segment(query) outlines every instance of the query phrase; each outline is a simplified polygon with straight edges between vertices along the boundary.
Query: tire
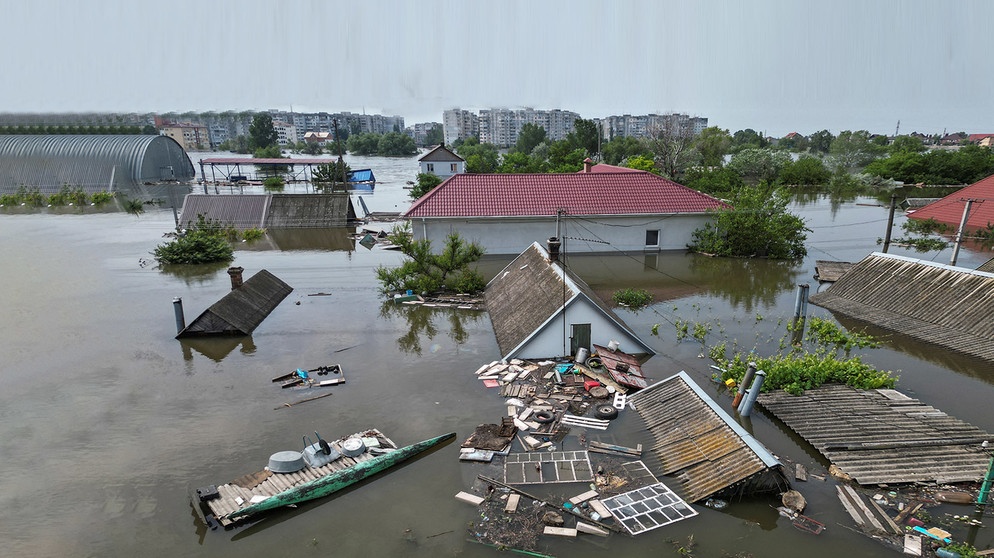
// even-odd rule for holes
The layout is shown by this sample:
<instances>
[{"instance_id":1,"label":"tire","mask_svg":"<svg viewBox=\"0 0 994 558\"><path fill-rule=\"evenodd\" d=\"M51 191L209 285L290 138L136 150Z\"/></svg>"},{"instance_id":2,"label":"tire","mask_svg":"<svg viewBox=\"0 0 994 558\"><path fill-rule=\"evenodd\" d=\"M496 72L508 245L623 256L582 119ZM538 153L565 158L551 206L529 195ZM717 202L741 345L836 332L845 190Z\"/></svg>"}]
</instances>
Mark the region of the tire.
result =
<instances>
[{"instance_id":1,"label":"tire","mask_svg":"<svg viewBox=\"0 0 994 558\"><path fill-rule=\"evenodd\" d=\"M593 369L600 369L603 365L601 359L597 357L590 357L585 362L586 366Z\"/></svg>"},{"instance_id":2,"label":"tire","mask_svg":"<svg viewBox=\"0 0 994 558\"><path fill-rule=\"evenodd\" d=\"M618 409L612 405L606 404L596 405L594 414L596 418L604 420L612 420L618 416Z\"/></svg>"},{"instance_id":3,"label":"tire","mask_svg":"<svg viewBox=\"0 0 994 558\"><path fill-rule=\"evenodd\" d=\"M535 422L542 424L553 422L555 420L555 416L551 411L537 411L533 416Z\"/></svg>"}]
</instances>

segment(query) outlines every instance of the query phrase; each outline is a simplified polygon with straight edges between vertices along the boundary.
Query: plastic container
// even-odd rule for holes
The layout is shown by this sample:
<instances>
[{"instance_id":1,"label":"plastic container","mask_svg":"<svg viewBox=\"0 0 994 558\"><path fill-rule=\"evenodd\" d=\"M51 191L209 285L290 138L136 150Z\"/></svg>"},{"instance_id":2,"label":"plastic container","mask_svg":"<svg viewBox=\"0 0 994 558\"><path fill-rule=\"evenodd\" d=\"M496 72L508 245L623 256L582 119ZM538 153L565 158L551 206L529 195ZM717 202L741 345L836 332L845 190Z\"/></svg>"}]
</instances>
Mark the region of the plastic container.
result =
<instances>
[{"instance_id":1,"label":"plastic container","mask_svg":"<svg viewBox=\"0 0 994 558\"><path fill-rule=\"evenodd\" d=\"M580 363L584 363L587 359L589 355L589 350L583 347L580 347L577 352L575 359L575 362Z\"/></svg>"}]
</instances>

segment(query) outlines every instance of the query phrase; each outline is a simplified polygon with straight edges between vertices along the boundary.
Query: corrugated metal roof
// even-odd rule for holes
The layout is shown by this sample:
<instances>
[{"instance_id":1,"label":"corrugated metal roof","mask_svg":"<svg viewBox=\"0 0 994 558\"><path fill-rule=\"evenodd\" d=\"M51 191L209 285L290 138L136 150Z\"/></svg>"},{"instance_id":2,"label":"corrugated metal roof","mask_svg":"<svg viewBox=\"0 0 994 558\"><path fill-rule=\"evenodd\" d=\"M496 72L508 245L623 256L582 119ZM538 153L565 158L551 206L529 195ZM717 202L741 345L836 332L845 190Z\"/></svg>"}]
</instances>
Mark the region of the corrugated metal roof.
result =
<instances>
[{"instance_id":1,"label":"corrugated metal roof","mask_svg":"<svg viewBox=\"0 0 994 558\"><path fill-rule=\"evenodd\" d=\"M372 170L370 169L361 169L355 170L350 172L348 179L349 182L369 182L376 181Z\"/></svg>"},{"instance_id":2,"label":"corrugated metal roof","mask_svg":"<svg viewBox=\"0 0 994 558\"><path fill-rule=\"evenodd\" d=\"M78 186L89 192L123 189L131 195L145 183L167 180L190 181L195 175L193 165L182 147L170 137L151 135L0 135L0 191L13 191L22 186L49 193L57 191L64 185Z\"/></svg>"},{"instance_id":3,"label":"corrugated metal roof","mask_svg":"<svg viewBox=\"0 0 994 558\"><path fill-rule=\"evenodd\" d=\"M976 230L984 228L989 224L994 223L994 174L979 181L916 210L907 212L909 218L922 220L931 218L941 223L951 225L954 229L958 229L964 212L966 199L983 200L987 203L972 203L966 226L968 230Z\"/></svg>"},{"instance_id":4,"label":"corrugated metal roof","mask_svg":"<svg viewBox=\"0 0 994 558\"><path fill-rule=\"evenodd\" d=\"M796 397L781 391L760 395L757 402L808 442L841 470L861 484L900 483L923 481L951 482L980 481L987 470L989 456L980 450L981 442L992 439L989 433L894 390L858 390L844 385L824 385Z\"/></svg>"},{"instance_id":5,"label":"corrugated metal roof","mask_svg":"<svg viewBox=\"0 0 994 558\"><path fill-rule=\"evenodd\" d=\"M505 357L512 356L515 350L542 330L547 323L559 314L562 308L570 306L577 297L583 297L589 300L611 321L628 334L644 353L655 354L653 350L640 339L586 283L567 268L550 262L548 254L538 243L533 243L490 281L485 292L485 300L501 352Z\"/></svg>"},{"instance_id":6,"label":"corrugated metal roof","mask_svg":"<svg viewBox=\"0 0 994 558\"><path fill-rule=\"evenodd\" d=\"M994 360L994 311L994 274L882 253L873 253L857 263L827 290L810 296L810 303L921 340L988 360Z\"/></svg>"},{"instance_id":7,"label":"corrugated metal roof","mask_svg":"<svg viewBox=\"0 0 994 558\"><path fill-rule=\"evenodd\" d=\"M629 401L646 423L655 441L650 450L660 463L662 475L676 475L681 484L683 493L688 501L696 502L735 486L752 483L757 488L787 485L779 460L714 402L684 371L629 396Z\"/></svg>"},{"instance_id":8,"label":"corrugated metal roof","mask_svg":"<svg viewBox=\"0 0 994 558\"><path fill-rule=\"evenodd\" d=\"M288 228L327 228L344 227L357 218L348 193L328 193L324 194L243 194L223 195L189 194L185 197L180 218L180 224L195 223L200 215L238 229L259 228L283 229Z\"/></svg>"},{"instance_id":9,"label":"corrugated metal roof","mask_svg":"<svg viewBox=\"0 0 994 558\"><path fill-rule=\"evenodd\" d=\"M263 268L239 287L231 291L205 311L179 333L176 338L212 335L248 335L292 292L293 288Z\"/></svg>"},{"instance_id":10,"label":"corrugated metal roof","mask_svg":"<svg viewBox=\"0 0 994 558\"><path fill-rule=\"evenodd\" d=\"M701 213L729 206L717 199L647 172L632 172L602 172L555 174L459 174L451 176L433 190L416 201L403 216L408 217L485 217L518 216L555 216L560 209L571 215L649 215L691 213Z\"/></svg>"}]
</instances>

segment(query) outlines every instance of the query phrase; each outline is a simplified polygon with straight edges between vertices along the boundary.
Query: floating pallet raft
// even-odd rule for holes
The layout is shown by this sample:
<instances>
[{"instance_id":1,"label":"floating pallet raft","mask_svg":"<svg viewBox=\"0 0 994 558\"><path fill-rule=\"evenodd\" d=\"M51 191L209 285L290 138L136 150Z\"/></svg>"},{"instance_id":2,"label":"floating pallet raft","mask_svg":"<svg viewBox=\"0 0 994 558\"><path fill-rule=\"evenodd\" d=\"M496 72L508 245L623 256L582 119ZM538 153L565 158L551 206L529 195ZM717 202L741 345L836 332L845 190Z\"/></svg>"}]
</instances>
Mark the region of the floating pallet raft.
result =
<instances>
[{"instance_id":1,"label":"floating pallet raft","mask_svg":"<svg viewBox=\"0 0 994 558\"><path fill-rule=\"evenodd\" d=\"M835 282L853 267L853 263L849 262L822 260L817 260L815 264L815 278L820 282Z\"/></svg>"},{"instance_id":2,"label":"floating pallet raft","mask_svg":"<svg viewBox=\"0 0 994 558\"><path fill-rule=\"evenodd\" d=\"M944 483L978 481L984 478L990 456L979 450L984 441L994 439L989 433L894 390L858 390L844 385L824 385L798 396L779 391L759 396L758 403L808 442L844 473L863 485L933 481Z\"/></svg>"},{"instance_id":3,"label":"floating pallet raft","mask_svg":"<svg viewBox=\"0 0 994 558\"><path fill-rule=\"evenodd\" d=\"M219 497L206 501L206 505L225 528L238 521L225 518L225 515L250 505L253 497L269 497L342 469L346 469L374 457L369 450L355 457L343 455L338 459L320 467L305 466L302 470L292 473L272 473L268 469L258 472L245 475L230 482L217 487ZM342 452L341 443L350 438L376 439L379 448L390 450L397 449L396 444L376 429L371 429L364 432L354 434L329 443L334 450Z\"/></svg>"}]
</instances>

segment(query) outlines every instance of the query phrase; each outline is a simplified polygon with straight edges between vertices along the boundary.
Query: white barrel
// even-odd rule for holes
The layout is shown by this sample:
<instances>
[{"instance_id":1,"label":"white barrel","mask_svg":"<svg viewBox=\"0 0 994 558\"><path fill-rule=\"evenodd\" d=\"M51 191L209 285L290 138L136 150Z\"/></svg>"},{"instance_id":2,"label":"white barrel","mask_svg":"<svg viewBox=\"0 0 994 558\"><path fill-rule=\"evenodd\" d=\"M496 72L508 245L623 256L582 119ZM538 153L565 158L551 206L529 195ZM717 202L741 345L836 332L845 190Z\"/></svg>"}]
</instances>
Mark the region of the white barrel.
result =
<instances>
[{"instance_id":1,"label":"white barrel","mask_svg":"<svg viewBox=\"0 0 994 558\"><path fill-rule=\"evenodd\" d=\"M610 340L608 344L608 349L612 352L613 352L617 351L620 345L619 341L614 340Z\"/></svg>"}]
</instances>

